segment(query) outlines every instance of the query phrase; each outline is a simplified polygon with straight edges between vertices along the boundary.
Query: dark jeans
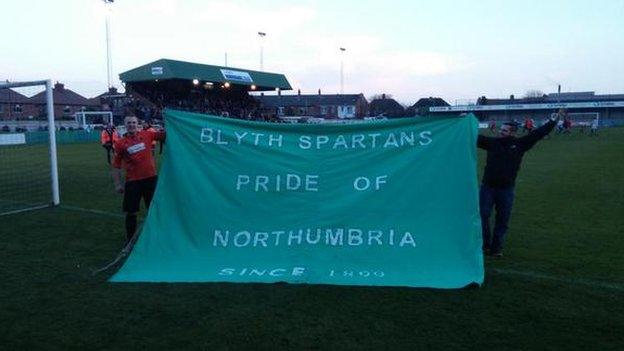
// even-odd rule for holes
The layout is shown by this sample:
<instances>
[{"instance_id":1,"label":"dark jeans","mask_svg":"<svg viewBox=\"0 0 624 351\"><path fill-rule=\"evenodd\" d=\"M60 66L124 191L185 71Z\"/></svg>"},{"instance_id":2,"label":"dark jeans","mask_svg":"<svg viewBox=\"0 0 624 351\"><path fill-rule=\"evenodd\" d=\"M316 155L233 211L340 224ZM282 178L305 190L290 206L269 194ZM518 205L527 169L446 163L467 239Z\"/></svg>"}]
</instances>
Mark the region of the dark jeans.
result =
<instances>
[{"instance_id":1,"label":"dark jeans","mask_svg":"<svg viewBox=\"0 0 624 351\"><path fill-rule=\"evenodd\" d=\"M502 251L505 237L508 228L508 224L511 214L514 197L514 187L504 188L495 188L482 184L480 190L480 210L482 226L483 244L483 250L487 249L494 253ZM494 231L493 236L490 227L490 218L494 206L496 210Z\"/></svg>"}]
</instances>

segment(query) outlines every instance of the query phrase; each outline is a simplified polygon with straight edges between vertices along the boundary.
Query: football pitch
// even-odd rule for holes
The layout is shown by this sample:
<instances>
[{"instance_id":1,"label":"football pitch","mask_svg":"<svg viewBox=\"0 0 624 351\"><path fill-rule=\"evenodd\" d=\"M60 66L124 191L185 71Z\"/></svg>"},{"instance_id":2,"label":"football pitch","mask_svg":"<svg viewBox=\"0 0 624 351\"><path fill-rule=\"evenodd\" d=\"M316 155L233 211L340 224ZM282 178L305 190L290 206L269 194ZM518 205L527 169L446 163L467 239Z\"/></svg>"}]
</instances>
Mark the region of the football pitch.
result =
<instances>
[{"instance_id":1,"label":"football pitch","mask_svg":"<svg viewBox=\"0 0 624 351\"><path fill-rule=\"evenodd\" d=\"M465 349L522 350L623 350L624 342L624 128L612 128L593 138L586 134L552 135L526 154L516 186L516 197L504 259L485 259L486 275L483 287L461 290L274 284L150 284L106 283L117 268L92 276L92 271L105 265L119 253L125 237L120 195L115 193L102 148L96 143L61 144L58 148L61 206L0 217L0 349L13 350L53 349L63 350L130 349L163 350L197 349L208 350L348 349L395 350ZM28 177L0 180L28 190ZM11 161L2 162L0 175L13 174ZM480 150L479 171L484 165L484 153Z\"/></svg>"}]
</instances>

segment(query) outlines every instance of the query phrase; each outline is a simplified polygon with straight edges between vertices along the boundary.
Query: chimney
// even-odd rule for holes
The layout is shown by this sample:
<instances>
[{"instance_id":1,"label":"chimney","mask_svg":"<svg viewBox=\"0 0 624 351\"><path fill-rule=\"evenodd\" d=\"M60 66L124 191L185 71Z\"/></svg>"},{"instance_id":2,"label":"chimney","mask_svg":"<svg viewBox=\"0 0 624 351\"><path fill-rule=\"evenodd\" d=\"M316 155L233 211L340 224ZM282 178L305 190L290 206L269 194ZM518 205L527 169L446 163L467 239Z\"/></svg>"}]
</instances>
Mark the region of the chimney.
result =
<instances>
[{"instance_id":1,"label":"chimney","mask_svg":"<svg viewBox=\"0 0 624 351\"><path fill-rule=\"evenodd\" d=\"M281 96L281 89L278 89L278 96Z\"/></svg>"},{"instance_id":2,"label":"chimney","mask_svg":"<svg viewBox=\"0 0 624 351\"><path fill-rule=\"evenodd\" d=\"M298 90L298 94L300 97L301 93L301 91L299 88Z\"/></svg>"},{"instance_id":3,"label":"chimney","mask_svg":"<svg viewBox=\"0 0 624 351\"><path fill-rule=\"evenodd\" d=\"M264 92L261 92L261 96L264 96Z\"/></svg>"},{"instance_id":4,"label":"chimney","mask_svg":"<svg viewBox=\"0 0 624 351\"><path fill-rule=\"evenodd\" d=\"M514 100L514 98L515 98L513 94L510 95L510 100Z\"/></svg>"},{"instance_id":5,"label":"chimney","mask_svg":"<svg viewBox=\"0 0 624 351\"><path fill-rule=\"evenodd\" d=\"M319 87L318 91L318 95L321 95L321 90Z\"/></svg>"},{"instance_id":6,"label":"chimney","mask_svg":"<svg viewBox=\"0 0 624 351\"><path fill-rule=\"evenodd\" d=\"M382 100L385 100L386 96L384 92L382 95Z\"/></svg>"},{"instance_id":7,"label":"chimney","mask_svg":"<svg viewBox=\"0 0 624 351\"><path fill-rule=\"evenodd\" d=\"M64 84L61 83L57 81L54 86L54 90L64 90Z\"/></svg>"}]
</instances>

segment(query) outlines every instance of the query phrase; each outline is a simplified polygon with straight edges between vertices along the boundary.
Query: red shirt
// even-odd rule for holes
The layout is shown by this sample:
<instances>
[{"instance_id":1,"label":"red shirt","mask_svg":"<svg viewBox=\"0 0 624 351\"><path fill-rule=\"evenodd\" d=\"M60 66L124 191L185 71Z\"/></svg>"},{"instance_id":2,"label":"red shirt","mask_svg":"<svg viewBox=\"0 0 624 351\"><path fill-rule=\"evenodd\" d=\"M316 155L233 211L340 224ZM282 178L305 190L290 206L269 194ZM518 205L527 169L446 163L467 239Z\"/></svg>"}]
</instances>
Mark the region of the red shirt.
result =
<instances>
[{"instance_id":1,"label":"red shirt","mask_svg":"<svg viewBox=\"0 0 624 351\"><path fill-rule=\"evenodd\" d=\"M128 134L116 142L114 147L116 152L112 165L116 168L125 168L126 172L126 181L139 180L156 176L156 169L154 160L151 150L151 145L153 141L164 141L165 137L165 132L161 132L144 130L137 132L133 135Z\"/></svg>"}]
</instances>

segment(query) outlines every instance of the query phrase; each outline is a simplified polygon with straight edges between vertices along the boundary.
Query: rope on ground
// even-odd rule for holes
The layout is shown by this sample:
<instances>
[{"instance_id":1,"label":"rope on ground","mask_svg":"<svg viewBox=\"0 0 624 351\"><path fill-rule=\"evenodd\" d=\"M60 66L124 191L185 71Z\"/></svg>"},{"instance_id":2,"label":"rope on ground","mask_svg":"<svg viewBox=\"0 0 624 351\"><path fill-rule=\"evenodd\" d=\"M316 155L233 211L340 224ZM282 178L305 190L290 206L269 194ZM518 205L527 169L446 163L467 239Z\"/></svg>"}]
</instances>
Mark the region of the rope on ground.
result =
<instances>
[{"instance_id":1,"label":"rope on ground","mask_svg":"<svg viewBox=\"0 0 624 351\"><path fill-rule=\"evenodd\" d=\"M131 251L136 241L138 236L139 230L137 230L130 240L127 243L119 253L114 260L109 263L103 267L92 272L92 277L100 273L105 271L114 266L127 256Z\"/></svg>"}]
</instances>

